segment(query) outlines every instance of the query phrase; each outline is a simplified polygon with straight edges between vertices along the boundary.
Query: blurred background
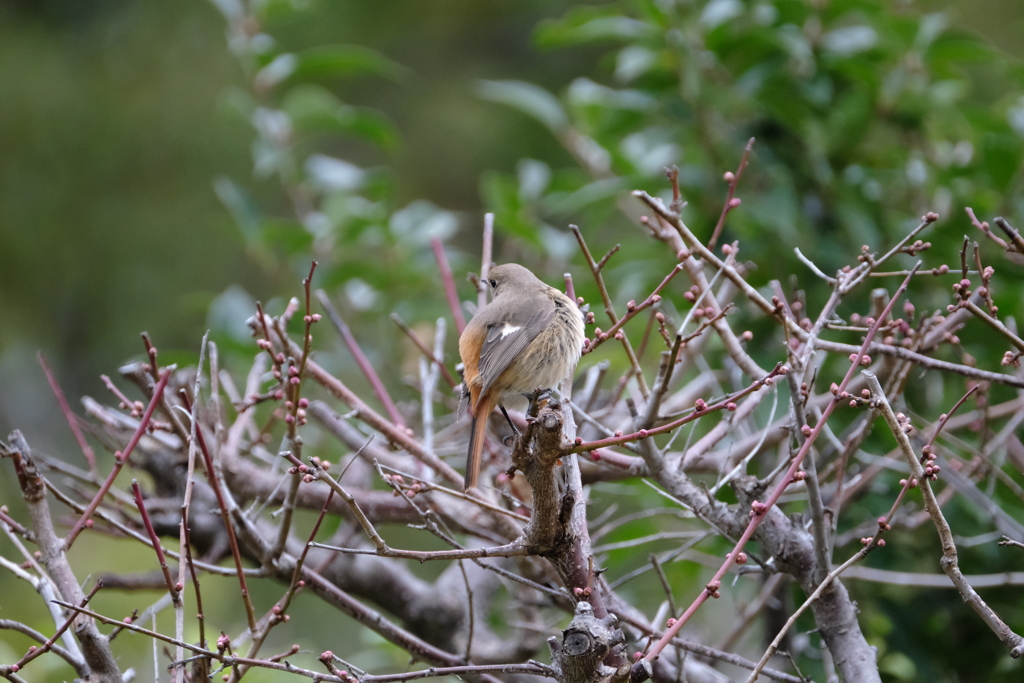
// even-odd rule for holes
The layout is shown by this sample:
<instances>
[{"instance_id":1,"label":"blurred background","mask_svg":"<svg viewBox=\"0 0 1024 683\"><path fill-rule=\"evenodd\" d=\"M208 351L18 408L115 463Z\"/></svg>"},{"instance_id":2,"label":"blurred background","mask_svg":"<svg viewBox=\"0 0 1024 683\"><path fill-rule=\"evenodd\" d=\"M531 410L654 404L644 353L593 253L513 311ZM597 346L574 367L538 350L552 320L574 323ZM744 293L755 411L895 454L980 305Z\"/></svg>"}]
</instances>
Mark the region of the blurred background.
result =
<instances>
[{"instance_id":1,"label":"blurred background","mask_svg":"<svg viewBox=\"0 0 1024 683\"><path fill-rule=\"evenodd\" d=\"M36 447L75 459L75 448L34 356L43 350L73 405L82 394L105 398L99 376L143 355L139 332L148 330L166 362L194 362L205 329L239 359L252 358L243 323L256 299L281 308L316 255L322 262L320 277L377 361L398 348L387 314L394 310L414 324L446 313L427 244L431 234L443 237L457 274L476 268L483 211L498 213L498 260L524 259L554 283L567 268L582 278L567 222L584 225L597 253L623 241L625 258L608 274L618 300L646 292L669 259L636 228L637 207L620 211L615 202L634 187L664 193L663 165L680 164L689 222L708 232L724 197L723 170L734 170L747 137L759 140L729 233L755 262L780 253L759 279L794 273L790 244L799 244L827 269L849 261L863 242L879 248L926 210L940 210L944 219L928 239L956 242L926 265L956 264L965 205L1022 223L1024 3L1017 0L795 0L575 3L561 0L337 2L160 2L156 0L4 0L0 13L0 435L20 428ZM996 289L1003 312L1020 315L1020 266ZM891 665L891 680L915 680L917 643ZM879 634L914 626L893 621L896 610L872 612ZM7 464L0 462L0 502L17 505ZM973 355L985 354L991 339L966 340ZM965 667L956 674L916 680L975 680ZM324 331L324 356L339 347ZM404 368L382 368L397 385ZM8 596L12 578L2 574L0 596ZM929 624L929 637L951 625Z\"/></svg>"}]
</instances>

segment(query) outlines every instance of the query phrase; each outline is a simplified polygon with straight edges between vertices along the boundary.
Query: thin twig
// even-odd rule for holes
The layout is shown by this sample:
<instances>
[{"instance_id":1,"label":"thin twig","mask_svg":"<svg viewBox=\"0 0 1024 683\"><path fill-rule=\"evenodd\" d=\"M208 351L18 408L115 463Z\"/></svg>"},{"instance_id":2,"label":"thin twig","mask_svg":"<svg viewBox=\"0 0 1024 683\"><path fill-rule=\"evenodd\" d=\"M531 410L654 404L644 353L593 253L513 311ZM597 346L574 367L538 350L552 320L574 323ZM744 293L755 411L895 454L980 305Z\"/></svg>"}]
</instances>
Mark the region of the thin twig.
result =
<instances>
[{"instance_id":1,"label":"thin twig","mask_svg":"<svg viewBox=\"0 0 1024 683\"><path fill-rule=\"evenodd\" d=\"M570 229L574 233L598 286L606 312L614 325L618 323L619 319L616 313L601 272L588 247L578 226L570 225ZM645 379L637 357L632 348L627 335L623 332L621 339L624 349L641 392L645 399L649 396L650 392Z\"/></svg>"},{"instance_id":2,"label":"thin twig","mask_svg":"<svg viewBox=\"0 0 1024 683\"><path fill-rule=\"evenodd\" d=\"M335 309L326 293L322 290L317 290L316 295L318 300L344 341L359 368L370 384L374 393L381 402L390 418L391 422L401 428L405 428L405 422L380 378L363 352L350 329Z\"/></svg>"},{"instance_id":3,"label":"thin twig","mask_svg":"<svg viewBox=\"0 0 1024 683\"><path fill-rule=\"evenodd\" d=\"M743 172L748 163L748 159L756 138L751 137L745 147L735 174L729 173L725 175L728 182L728 192L720 216L707 245L708 250L713 251L724 225L727 216L729 212L739 206L739 201L734 201L735 192ZM676 179L673 183L674 188L679 185Z\"/></svg>"},{"instance_id":4,"label":"thin twig","mask_svg":"<svg viewBox=\"0 0 1024 683\"><path fill-rule=\"evenodd\" d=\"M144 527L152 542L152 546L156 553L165 584L175 606L179 606L181 601L180 589L176 587L164 554L163 549L145 506L141 490L136 479L131 482L136 505L140 513Z\"/></svg>"},{"instance_id":5,"label":"thin twig","mask_svg":"<svg viewBox=\"0 0 1024 683\"><path fill-rule=\"evenodd\" d=\"M462 308L457 292L452 271L446 256L442 242L436 235L430 239L445 289L446 297L456 325L456 329L460 336L465 329L466 323Z\"/></svg>"},{"instance_id":6,"label":"thin twig","mask_svg":"<svg viewBox=\"0 0 1024 683\"><path fill-rule=\"evenodd\" d=\"M78 419L72 411L60 386L43 353L40 350L37 354L37 359L58 402L60 408L89 466L90 472L94 474L97 472L97 466L95 452L86 440L78 423Z\"/></svg>"},{"instance_id":7,"label":"thin twig","mask_svg":"<svg viewBox=\"0 0 1024 683\"><path fill-rule=\"evenodd\" d=\"M235 566L235 572L239 582L241 595L247 618L248 625L251 632L255 632L256 624L255 615L243 569L241 553L232 523L229 509L218 477L216 472L211 454L206 444L202 428L197 426L195 436L206 466L206 474L217 499L223 523L228 536L228 540Z\"/></svg>"},{"instance_id":8,"label":"thin twig","mask_svg":"<svg viewBox=\"0 0 1024 683\"><path fill-rule=\"evenodd\" d=\"M65 551L70 548L106 495L117 476L130 457L133 451L145 433L156 407L161 403L165 388L173 372L173 368L166 368L161 376L154 389L153 395L141 419L138 427L123 451L115 452L115 463L110 473L79 519L66 536L63 544Z\"/></svg>"},{"instance_id":9,"label":"thin twig","mask_svg":"<svg viewBox=\"0 0 1024 683\"><path fill-rule=\"evenodd\" d=\"M395 324L404 332L425 357L438 367L449 386L454 389L459 385L453 377L446 366L431 350L400 317L397 313L392 313L390 317Z\"/></svg>"},{"instance_id":10,"label":"thin twig","mask_svg":"<svg viewBox=\"0 0 1024 683\"><path fill-rule=\"evenodd\" d=\"M482 240L482 255L480 273L479 279L477 283L477 310L484 307L487 303L489 270L493 260L493 240L495 215L487 212L484 216L484 222Z\"/></svg>"},{"instance_id":11,"label":"thin twig","mask_svg":"<svg viewBox=\"0 0 1024 683\"><path fill-rule=\"evenodd\" d=\"M1017 230L1012 227L1003 217L998 217L993 220L1007 235L1018 253L1024 253L1024 239Z\"/></svg>"},{"instance_id":12,"label":"thin twig","mask_svg":"<svg viewBox=\"0 0 1024 683\"><path fill-rule=\"evenodd\" d=\"M774 491L764 503L756 501L752 504L750 523L722 565L691 605L659 641L651 647L645 658L649 662L657 658L682 627L705 601L718 595L718 589L725 574L736 560L748 541L787 487L791 484L802 462L833 411L842 399L845 389L865 357L865 352L873 337L894 305L906 289L912 276L908 276L893 296L866 336L859 353L852 357L850 367L840 385L839 390L828 404L821 417L793 459L789 467ZM919 268L921 264L920 260L915 268Z\"/></svg>"},{"instance_id":13,"label":"thin twig","mask_svg":"<svg viewBox=\"0 0 1024 683\"><path fill-rule=\"evenodd\" d=\"M926 508L938 532L942 546L943 554L940 565L956 586L962 597L1010 650L1011 657L1017 658L1024 654L1024 638L1014 632L985 602L970 585L959 569L957 551L952 532L932 491L931 484L919 459L890 405L876 377L872 374L865 372L865 376L872 393L872 399L880 409L901 450L911 470L912 477L919 483Z\"/></svg>"}]
</instances>

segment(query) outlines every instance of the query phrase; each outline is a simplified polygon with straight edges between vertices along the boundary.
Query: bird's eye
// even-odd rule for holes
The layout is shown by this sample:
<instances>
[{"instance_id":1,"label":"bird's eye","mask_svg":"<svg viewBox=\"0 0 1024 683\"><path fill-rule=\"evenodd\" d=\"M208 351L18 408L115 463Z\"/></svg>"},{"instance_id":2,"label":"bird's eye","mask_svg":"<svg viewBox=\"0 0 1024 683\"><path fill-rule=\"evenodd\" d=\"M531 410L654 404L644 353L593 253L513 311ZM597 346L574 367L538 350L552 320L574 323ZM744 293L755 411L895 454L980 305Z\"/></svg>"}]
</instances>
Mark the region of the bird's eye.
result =
<instances>
[{"instance_id":1,"label":"bird's eye","mask_svg":"<svg viewBox=\"0 0 1024 683\"><path fill-rule=\"evenodd\" d=\"M497 283L496 280L492 279L489 282L492 288L496 288L497 287Z\"/></svg>"}]
</instances>

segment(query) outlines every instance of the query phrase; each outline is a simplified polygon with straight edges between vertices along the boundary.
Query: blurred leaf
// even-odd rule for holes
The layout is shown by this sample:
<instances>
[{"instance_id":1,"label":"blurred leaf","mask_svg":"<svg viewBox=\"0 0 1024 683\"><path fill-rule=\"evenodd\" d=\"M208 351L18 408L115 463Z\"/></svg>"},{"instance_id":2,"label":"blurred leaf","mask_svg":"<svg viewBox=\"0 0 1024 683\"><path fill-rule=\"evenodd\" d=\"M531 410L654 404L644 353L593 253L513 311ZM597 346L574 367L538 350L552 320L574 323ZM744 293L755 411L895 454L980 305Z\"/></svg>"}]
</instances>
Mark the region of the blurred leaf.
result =
<instances>
[{"instance_id":1,"label":"blurred leaf","mask_svg":"<svg viewBox=\"0 0 1024 683\"><path fill-rule=\"evenodd\" d=\"M631 183L630 179L620 178L609 178L595 181L570 194L549 194L545 203L548 210L557 215L568 215L581 210L597 202L615 197L624 192Z\"/></svg>"},{"instance_id":2,"label":"blurred leaf","mask_svg":"<svg viewBox=\"0 0 1024 683\"><path fill-rule=\"evenodd\" d=\"M484 99L516 108L538 120L555 133L560 133L568 127L568 118L561 104L556 97L539 86L521 81L485 81L478 81L477 94Z\"/></svg>"},{"instance_id":3,"label":"blurred leaf","mask_svg":"<svg viewBox=\"0 0 1024 683\"><path fill-rule=\"evenodd\" d=\"M621 41L638 39L655 34L656 28L646 22L618 14L614 6L593 8L574 8L563 20L551 20L541 23L535 34L536 43L543 47L555 47L612 40Z\"/></svg>"},{"instance_id":4,"label":"blurred leaf","mask_svg":"<svg viewBox=\"0 0 1024 683\"><path fill-rule=\"evenodd\" d=\"M657 63L658 57L657 53L649 49L638 46L628 46L619 52L616 59L615 76L618 81L629 83L645 73Z\"/></svg>"},{"instance_id":5,"label":"blurred leaf","mask_svg":"<svg viewBox=\"0 0 1024 683\"><path fill-rule=\"evenodd\" d=\"M917 680L917 669L913 661L901 652L891 652L883 657L879 665L879 670L892 676L900 680Z\"/></svg>"},{"instance_id":6,"label":"blurred leaf","mask_svg":"<svg viewBox=\"0 0 1024 683\"><path fill-rule=\"evenodd\" d=\"M221 176L215 179L214 188L218 197L232 216L249 246L256 246L260 241L260 213L252 199L244 189L226 177Z\"/></svg>"},{"instance_id":7,"label":"blurred leaf","mask_svg":"<svg viewBox=\"0 0 1024 683\"><path fill-rule=\"evenodd\" d=\"M580 78L573 81L569 88L567 95L568 99L573 105L580 106L584 105L605 108L621 109L639 111L648 111L657 107L657 101L652 97L642 92L635 90L616 90L596 83L589 79Z\"/></svg>"},{"instance_id":8,"label":"blurred leaf","mask_svg":"<svg viewBox=\"0 0 1024 683\"><path fill-rule=\"evenodd\" d=\"M381 114L375 111L343 104L333 93L319 85L309 84L301 84L289 89L283 98L282 108L290 117L295 128L304 133L332 133L352 135L377 144L387 150L395 150L399 141L399 134L392 124Z\"/></svg>"},{"instance_id":9,"label":"blurred leaf","mask_svg":"<svg viewBox=\"0 0 1024 683\"><path fill-rule=\"evenodd\" d=\"M517 165L517 172L519 183L519 198L524 202L534 201L542 197L551 180L551 169L546 163L532 159L521 159Z\"/></svg>"},{"instance_id":10,"label":"blurred leaf","mask_svg":"<svg viewBox=\"0 0 1024 683\"><path fill-rule=\"evenodd\" d=\"M239 343L251 343L252 337L246 321L256 313L255 299L239 285L231 285L210 303L207 315L207 326L214 335L227 337Z\"/></svg>"},{"instance_id":11,"label":"blurred leaf","mask_svg":"<svg viewBox=\"0 0 1024 683\"><path fill-rule=\"evenodd\" d=\"M878 41L877 32L871 26L862 25L844 27L833 30L823 35L821 41L824 48L841 56L848 57L875 47Z\"/></svg>"},{"instance_id":12,"label":"blurred leaf","mask_svg":"<svg viewBox=\"0 0 1024 683\"><path fill-rule=\"evenodd\" d=\"M936 39L929 48L927 55L930 61L965 62L963 63L984 61L990 59L994 55L991 47L972 37L961 35L945 35Z\"/></svg>"},{"instance_id":13,"label":"blurred leaf","mask_svg":"<svg viewBox=\"0 0 1024 683\"><path fill-rule=\"evenodd\" d=\"M497 172L490 172L483 175L481 182L481 192L487 209L495 213L495 227L499 234L509 234L525 240L535 247L542 248L536 224L524 218L524 207L519 194L519 184L516 179Z\"/></svg>"},{"instance_id":14,"label":"blurred leaf","mask_svg":"<svg viewBox=\"0 0 1024 683\"><path fill-rule=\"evenodd\" d=\"M287 255L301 255L310 253L313 243L313 234L297 221L272 218L267 218L262 221L261 231L263 239L266 243L281 248Z\"/></svg>"},{"instance_id":15,"label":"blurred leaf","mask_svg":"<svg viewBox=\"0 0 1024 683\"><path fill-rule=\"evenodd\" d=\"M744 12L743 3L738 0L712 0L705 5L700 17L700 22L709 28L714 28L726 22L739 16Z\"/></svg>"},{"instance_id":16,"label":"blurred leaf","mask_svg":"<svg viewBox=\"0 0 1024 683\"><path fill-rule=\"evenodd\" d=\"M292 54L281 54L276 57L266 65L256 74L255 83L257 89L263 91L269 90L288 78L294 73L298 65L298 58Z\"/></svg>"},{"instance_id":17,"label":"blurred leaf","mask_svg":"<svg viewBox=\"0 0 1024 683\"><path fill-rule=\"evenodd\" d=\"M297 62L291 76L292 80L324 78L331 78L343 76L376 75L395 81L400 81L409 75L409 71L403 66L386 58L375 51L362 46L350 45L335 45L311 48L297 54Z\"/></svg>"},{"instance_id":18,"label":"blurred leaf","mask_svg":"<svg viewBox=\"0 0 1024 683\"><path fill-rule=\"evenodd\" d=\"M427 200L417 200L392 214L389 226L393 235L403 242L413 246L425 246L430 244L431 238L436 236L443 241L454 235L458 227L458 220L452 212L442 210Z\"/></svg>"},{"instance_id":19,"label":"blurred leaf","mask_svg":"<svg viewBox=\"0 0 1024 683\"><path fill-rule=\"evenodd\" d=\"M365 175L362 169L346 161L320 154L314 154L307 158L304 168L313 185L324 192L348 191L355 191L362 187Z\"/></svg>"}]
</instances>

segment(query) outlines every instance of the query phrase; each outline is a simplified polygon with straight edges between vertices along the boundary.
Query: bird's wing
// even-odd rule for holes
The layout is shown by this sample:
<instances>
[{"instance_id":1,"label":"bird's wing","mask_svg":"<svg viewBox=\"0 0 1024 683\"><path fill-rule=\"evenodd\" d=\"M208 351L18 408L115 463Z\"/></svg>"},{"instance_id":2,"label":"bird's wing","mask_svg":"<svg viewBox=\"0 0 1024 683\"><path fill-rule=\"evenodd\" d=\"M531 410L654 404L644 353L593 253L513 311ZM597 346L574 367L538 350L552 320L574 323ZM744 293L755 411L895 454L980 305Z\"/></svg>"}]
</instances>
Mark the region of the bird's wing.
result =
<instances>
[{"instance_id":1,"label":"bird's wing","mask_svg":"<svg viewBox=\"0 0 1024 683\"><path fill-rule=\"evenodd\" d=\"M540 301L535 309L525 321L498 321L488 325L486 338L481 348L478 368L481 381L481 394L485 393L497 379L527 347L548 325L554 316L555 311L548 301Z\"/></svg>"}]
</instances>

